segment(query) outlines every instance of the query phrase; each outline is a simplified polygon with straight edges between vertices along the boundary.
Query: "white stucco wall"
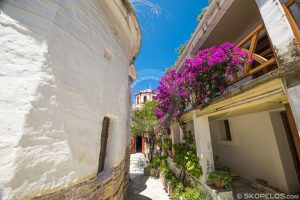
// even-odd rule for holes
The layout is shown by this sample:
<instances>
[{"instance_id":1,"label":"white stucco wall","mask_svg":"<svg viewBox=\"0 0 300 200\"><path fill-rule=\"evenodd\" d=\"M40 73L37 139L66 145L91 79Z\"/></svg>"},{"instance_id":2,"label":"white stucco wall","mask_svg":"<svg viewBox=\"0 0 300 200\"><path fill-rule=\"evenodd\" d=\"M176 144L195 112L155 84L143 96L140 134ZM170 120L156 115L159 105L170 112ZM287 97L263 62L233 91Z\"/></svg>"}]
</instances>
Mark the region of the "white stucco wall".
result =
<instances>
[{"instance_id":1,"label":"white stucco wall","mask_svg":"<svg viewBox=\"0 0 300 200\"><path fill-rule=\"evenodd\" d=\"M117 35L113 32L104 12L101 1L96 0L72 1L5 0L0 2L0 160L0 200L17 199L53 190L95 175L97 171L100 147L100 138L103 116L111 117L106 164L107 168L117 165L125 155L125 150L129 140L129 107L130 103L128 77L131 55L130 46L124 47Z\"/></svg>"},{"instance_id":2,"label":"white stucco wall","mask_svg":"<svg viewBox=\"0 0 300 200\"><path fill-rule=\"evenodd\" d=\"M214 156L218 156L220 162L223 166L227 166L230 168L231 172L252 181L258 178L268 181L268 183L284 192L293 192L294 187L289 187L288 179L284 168L286 164L291 164L291 156L288 147L284 131L283 127L280 126L278 119L272 123L269 112L260 112L262 113L257 113L228 118L233 141L231 142L225 142L221 141L219 135L222 128L222 121L216 121L210 122L210 128L212 140ZM279 148L285 148L280 151L285 152L285 158L283 160L280 156ZM277 141L275 135L274 128L276 128L276 134L279 135L280 140ZM296 172L290 168L288 176Z\"/></svg>"}]
</instances>

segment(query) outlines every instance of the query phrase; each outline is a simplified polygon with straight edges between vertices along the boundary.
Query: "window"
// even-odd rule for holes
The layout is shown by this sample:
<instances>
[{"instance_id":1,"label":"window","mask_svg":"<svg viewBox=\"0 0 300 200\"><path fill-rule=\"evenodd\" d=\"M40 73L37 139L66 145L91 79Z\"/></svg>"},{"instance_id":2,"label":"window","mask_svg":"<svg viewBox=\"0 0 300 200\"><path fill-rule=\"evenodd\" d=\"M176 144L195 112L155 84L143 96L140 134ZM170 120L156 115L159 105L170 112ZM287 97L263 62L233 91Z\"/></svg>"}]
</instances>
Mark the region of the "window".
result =
<instances>
[{"instance_id":1,"label":"window","mask_svg":"<svg viewBox=\"0 0 300 200\"><path fill-rule=\"evenodd\" d=\"M228 141L232 141L231 130L230 131L229 121L228 120L224 120L225 131L226 135L226 140Z\"/></svg>"},{"instance_id":2,"label":"window","mask_svg":"<svg viewBox=\"0 0 300 200\"><path fill-rule=\"evenodd\" d=\"M232 141L232 137L229 123L229 120L222 120L224 121L220 121L220 127L221 125L220 133L220 137L221 141Z\"/></svg>"},{"instance_id":3,"label":"window","mask_svg":"<svg viewBox=\"0 0 300 200\"><path fill-rule=\"evenodd\" d=\"M147 100L147 96L144 96L143 98L145 103Z\"/></svg>"},{"instance_id":4,"label":"window","mask_svg":"<svg viewBox=\"0 0 300 200\"><path fill-rule=\"evenodd\" d=\"M101 140L100 142L101 144L99 158L98 170L98 174L102 172L104 170L106 154L107 145L108 135L109 128L110 118L106 117L104 117L102 124Z\"/></svg>"},{"instance_id":5,"label":"window","mask_svg":"<svg viewBox=\"0 0 300 200\"><path fill-rule=\"evenodd\" d=\"M139 96L137 96L136 99L136 104L139 105Z\"/></svg>"}]
</instances>

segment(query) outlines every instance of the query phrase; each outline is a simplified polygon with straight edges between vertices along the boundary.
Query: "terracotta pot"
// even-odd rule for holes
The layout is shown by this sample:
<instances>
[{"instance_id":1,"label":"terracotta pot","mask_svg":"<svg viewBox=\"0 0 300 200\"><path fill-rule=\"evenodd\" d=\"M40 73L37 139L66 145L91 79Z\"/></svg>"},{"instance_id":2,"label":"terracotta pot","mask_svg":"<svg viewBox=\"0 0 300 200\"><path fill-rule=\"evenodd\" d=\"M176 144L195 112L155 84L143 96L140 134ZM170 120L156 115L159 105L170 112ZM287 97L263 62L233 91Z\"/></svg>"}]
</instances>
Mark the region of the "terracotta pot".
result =
<instances>
[{"instance_id":1,"label":"terracotta pot","mask_svg":"<svg viewBox=\"0 0 300 200\"><path fill-rule=\"evenodd\" d=\"M215 182L215 186L220 189L223 188L224 188L225 184L224 181L218 180L220 181L217 181Z\"/></svg>"},{"instance_id":2,"label":"terracotta pot","mask_svg":"<svg viewBox=\"0 0 300 200\"><path fill-rule=\"evenodd\" d=\"M150 172L150 176L153 176L151 177L155 176L155 169L151 169Z\"/></svg>"}]
</instances>

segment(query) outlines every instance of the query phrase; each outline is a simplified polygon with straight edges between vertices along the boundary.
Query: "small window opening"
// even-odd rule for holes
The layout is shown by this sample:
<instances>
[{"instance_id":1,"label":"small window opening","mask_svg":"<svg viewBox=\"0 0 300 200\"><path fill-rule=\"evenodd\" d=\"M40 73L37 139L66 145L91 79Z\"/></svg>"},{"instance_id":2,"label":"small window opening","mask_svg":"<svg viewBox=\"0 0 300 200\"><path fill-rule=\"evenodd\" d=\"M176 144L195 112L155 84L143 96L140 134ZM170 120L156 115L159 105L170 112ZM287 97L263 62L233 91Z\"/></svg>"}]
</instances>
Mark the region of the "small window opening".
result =
<instances>
[{"instance_id":1,"label":"small window opening","mask_svg":"<svg viewBox=\"0 0 300 200\"><path fill-rule=\"evenodd\" d=\"M233 141L232 140L231 132L229 124L229 120L224 120L225 132L226 136L225 140L229 141Z\"/></svg>"},{"instance_id":2,"label":"small window opening","mask_svg":"<svg viewBox=\"0 0 300 200\"><path fill-rule=\"evenodd\" d=\"M102 124L101 140L100 142L101 144L99 158L98 170L98 174L104 171L105 162L106 154L107 144L109 128L110 118L106 117L104 117Z\"/></svg>"},{"instance_id":3,"label":"small window opening","mask_svg":"<svg viewBox=\"0 0 300 200\"><path fill-rule=\"evenodd\" d=\"M147 100L147 96L144 96L143 98L145 103Z\"/></svg>"}]
</instances>

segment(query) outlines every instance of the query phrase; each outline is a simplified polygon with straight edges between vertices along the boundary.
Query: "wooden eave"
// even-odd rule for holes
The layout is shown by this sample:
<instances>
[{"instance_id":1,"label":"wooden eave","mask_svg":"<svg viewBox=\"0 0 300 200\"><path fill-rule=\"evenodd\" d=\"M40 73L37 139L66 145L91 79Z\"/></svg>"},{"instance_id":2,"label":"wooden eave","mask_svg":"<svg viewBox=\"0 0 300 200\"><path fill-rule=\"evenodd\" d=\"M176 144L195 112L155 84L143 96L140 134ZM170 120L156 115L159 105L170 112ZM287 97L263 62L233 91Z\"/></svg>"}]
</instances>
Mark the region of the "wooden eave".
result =
<instances>
[{"instance_id":1,"label":"wooden eave","mask_svg":"<svg viewBox=\"0 0 300 200\"><path fill-rule=\"evenodd\" d=\"M194 111L197 117L203 116L207 116L211 118L223 118L240 115L270 110L280 109L284 107L284 103L288 102L285 91L283 82L281 78L276 78L245 91L234 96L229 97L217 102L210 104L209 106L202 109L198 108L193 109L183 114L181 118L185 121L189 121L192 120L193 113Z\"/></svg>"}]
</instances>

